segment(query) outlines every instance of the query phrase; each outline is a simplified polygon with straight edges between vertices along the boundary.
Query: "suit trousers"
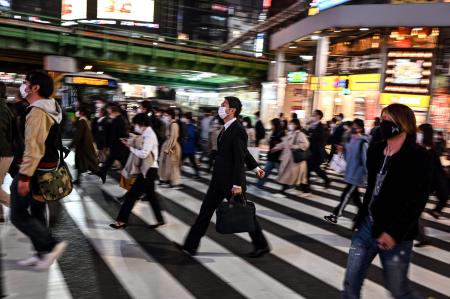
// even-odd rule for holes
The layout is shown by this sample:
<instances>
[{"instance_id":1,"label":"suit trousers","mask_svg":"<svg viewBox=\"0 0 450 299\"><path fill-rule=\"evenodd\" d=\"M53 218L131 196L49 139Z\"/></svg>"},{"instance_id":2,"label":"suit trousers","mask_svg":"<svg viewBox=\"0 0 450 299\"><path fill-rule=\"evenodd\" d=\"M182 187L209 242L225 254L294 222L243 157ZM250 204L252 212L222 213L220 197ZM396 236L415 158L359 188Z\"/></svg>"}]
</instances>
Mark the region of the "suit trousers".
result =
<instances>
[{"instance_id":1,"label":"suit trousers","mask_svg":"<svg viewBox=\"0 0 450 299\"><path fill-rule=\"evenodd\" d=\"M191 228L185 240L184 247L188 249L196 252L199 246L201 238L205 235L209 225L212 217L215 211L219 205L227 196L226 194L214 187L215 182L211 182L211 184L204 199L198 216L194 224ZM257 249L263 249L269 246L268 245L267 241L258 222L256 221L257 228L255 232L249 233L256 250Z\"/></svg>"},{"instance_id":2,"label":"suit trousers","mask_svg":"<svg viewBox=\"0 0 450 299\"><path fill-rule=\"evenodd\" d=\"M151 206L156 219L160 223L164 222L162 215L161 210L160 204L155 191L155 181L157 177L158 168L151 168L147 171L146 178L141 174L139 174L135 182L132 186L130 190L126 193L124 202L122 205L117 218L117 221L127 223L132 210L135 204L139 197L145 193L148 200Z\"/></svg>"}]
</instances>

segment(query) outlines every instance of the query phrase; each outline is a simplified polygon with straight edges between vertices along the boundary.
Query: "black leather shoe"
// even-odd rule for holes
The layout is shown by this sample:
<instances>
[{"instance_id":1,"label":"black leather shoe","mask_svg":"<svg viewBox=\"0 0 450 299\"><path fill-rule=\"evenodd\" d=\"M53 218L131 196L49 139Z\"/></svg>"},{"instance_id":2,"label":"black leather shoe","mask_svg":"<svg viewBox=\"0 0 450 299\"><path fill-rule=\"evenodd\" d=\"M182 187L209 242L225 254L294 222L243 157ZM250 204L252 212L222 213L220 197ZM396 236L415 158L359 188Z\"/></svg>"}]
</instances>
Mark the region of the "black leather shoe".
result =
<instances>
[{"instance_id":1,"label":"black leather shoe","mask_svg":"<svg viewBox=\"0 0 450 299\"><path fill-rule=\"evenodd\" d=\"M189 249L183 245L173 242L174 247L183 252L191 256L195 256L197 253L197 251L192 249Z\"/></svg>"},{"instance_id":2,"label":"black leather shoe","mask_svg":"<svg viewBox=\"0 0 450 299\"><path fill-rule=\"evenodd\" d=\"M150 230L151 229L155 229L159 227L164 225L166 223L164 222L158 222L157 224L149 225Z\"/></svg>"},{"instance_id":3,"label":"black leather shoe","mask_svg":"<svg viewBox=\"0 0 450 299\"><path fill-rule=\"evenodd\" d=\"M105 184L106 180L106 173L98 173L97 175L99 176L102 182L102 184Z\"/></svg>"},{"instance_id":4,"label":"black leather shoe","mask_svg":"<svg viewBox=\"0 0 450 299\"><path fill-rule=\"evenodd\" d=\"M256 249L248 254L247 257L252 258L257 258L261 257L266 254L270 252L271 249L268 247L261 249Z\"/></svg>"},{"instance_id":5,"label":"black leather shoe","mask_svg":"<svg viewBox=\"0 0 450 299\"><path fill-rule=\"evenodd\" d=\"M109 225L111 228L118 229L123 229L127 227L127 224L125 223L118 225L117 223L113 223Z\"/></svg>"}]
</instances>

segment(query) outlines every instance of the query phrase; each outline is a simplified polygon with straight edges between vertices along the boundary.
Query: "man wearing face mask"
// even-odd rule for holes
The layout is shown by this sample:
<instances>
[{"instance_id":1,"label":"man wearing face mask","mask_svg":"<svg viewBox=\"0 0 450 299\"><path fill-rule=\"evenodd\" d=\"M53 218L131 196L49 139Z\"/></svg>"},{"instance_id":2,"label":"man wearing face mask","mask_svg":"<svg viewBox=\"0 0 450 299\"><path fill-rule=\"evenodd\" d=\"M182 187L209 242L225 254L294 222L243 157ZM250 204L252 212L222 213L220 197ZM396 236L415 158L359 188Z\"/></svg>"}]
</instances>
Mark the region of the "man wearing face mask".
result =
<instances>
[{"instance_id":1,"label":"man wearing face mask","mask_svg":"<svg viewBox=\"0 0 450 299\"><path fill-rule=\"evenodd\" d=\"M92 130L94 139L97 147L98 153L98 158L100 163L104 163L107 159L108 153L108 143L107 139L109 134L109 124L107 114L107 110L104 108L98 108L94 119L92 123Z\"/></svg>"},{"instance_id":2,"label":"man wearing face mask","mask_svg":"<svg viewBox=\"0 0 450 299\"><path fill-rule=\"evenodd\" d=\"M30 104L26 111L26 117L22 118L20 129L24 138L24 151L18 154L19 172L15 177L11 186L11 221L20 231L30 238L36 253L29 258L19 262L20 266L32 266L39 270L44 270L49 268L58 257L62 254L66 247L66 243L57 241L45 225L45 203L37 190L34 183L36 173L55 169L58 165L61 142L61 130L62 110L55 100L49 98L53 92L53 81L44 71L33 71L27 74L25 81L20 88L21 95Z\"/></svg>"},{"instance_id":3,"label":"man wearing face mask","mask_svg":"<svg viewBox=\"0 0 450 299\"><path fill-rule=\"evenodd\" d=\"M263 177L264 173L249 153L247 149L247 135L244 128L237 120L243 106L237 97L226 97L218 112L219 116L223 119L225 124L223 129L218 138L218 150L211 181L198 216L194 224L190 230L183 246L179 245L177 246L185 252L191 255L195 255L200 244L200 240L205 234L213 214L216 209L225 198L229 199L233 196L239 196L246 191L246 183L245 164L255 171L259 177ZM248 256L254 258L260 257L269 252L270 248L263 234L261 229L258 224L257 230L249 234L254 245L254 249Z\"/></svg>"},{"instance_id":4,"label":"man wearing face mask","mask_svg":"<svg viewBox=\"0 0 450 299\"><path fill-rule=\"evenodd\" d=\"M345 144L344 149L344 155L347 163L345 173L344 180L347 184L340 198L340 202L331 215L323 217L324 219L336 225L338 219L342 214L345 208L351 199L358 208L360 208L362 204L358 187L361 187L365 184L367 175L366 162L368 143L366 136L364 134L364 122L360 119L355 119L352 124L351 131L352 137L349 143Z\"/></svg>"},{"instance_id":5,"label":"man wearing face mask","mask_svg":"<svg viewBox=\"0 0 450 299\"><path fill-rule=\"evenodd\" d=\"M330 184L330 180L323 169L322 170L321 165L324 161L326 155L325 148L325 133L323 124L320 122L323 117L323 113L319 110L315 110L312 115L312 120L310 124L308 132L310 144L311 156L308 160L308 184L310 184L310 175L313 170L318 176L324 180L325 188L328 188ZM309 189L309 186L306 188Z\"/></svg>"}]
</instances>

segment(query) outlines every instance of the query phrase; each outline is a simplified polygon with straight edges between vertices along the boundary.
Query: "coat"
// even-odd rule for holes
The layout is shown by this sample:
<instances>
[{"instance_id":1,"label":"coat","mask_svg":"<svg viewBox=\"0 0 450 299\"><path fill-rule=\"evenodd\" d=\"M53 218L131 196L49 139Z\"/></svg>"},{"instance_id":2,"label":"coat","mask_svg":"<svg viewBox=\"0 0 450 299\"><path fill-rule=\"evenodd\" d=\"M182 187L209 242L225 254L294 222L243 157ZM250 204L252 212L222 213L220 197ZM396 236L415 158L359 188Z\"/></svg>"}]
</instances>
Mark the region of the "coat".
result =
<instances>
[{"instance_id":1,"label":"coat","mask_svg":"<svg viewBox=\"0 0 450 299\"><path fill-rule=\"evenodd\" d=\"M108 137L109 131L109 126L108 117L103 117L99 119L95 118L92 124L92 130L96 145L98 150L103 150L103 149L108 147L107 139Z\"/></svg>"},{"instance_id":2,"label":"coat","mask_svg":"<svg viewBox=\"0 0 450 299\"><path fill-rule=\"evenodd\" d=\"M233 186L240 186L245 193L246 187L246 164L249 170L257 168L258 164L250 154L247 149L247 140L248 138L244 127L236 120L225 130L218 141L218 150L214 166L210 187L217 192L228 198L231 194L231 190Z\"/></svg>"},{"instance_id":3,"label":"coat","mask_svg":"<svg viewBox=\"0 0 450 299\"><path fill-rule=\"evenodd\" d=\"M181 176L181 147L178 141L180 128L178 124L174 120L170 125L167 134L167 139L162 146L161 150L160 159L160 163L159 174L161 181L170 181L174 185L178 184L178 182Z\"/></svg>"},{"instance_id":4,"label":"coat","mask_svg":"<svg viewBox=\"0 0 450 299\"><path fill-rule=\"evenodd\" d=\"M196 149L198 133L197 127L194 124L190 123L186 125L187 129L187 136L186 141L183 145L183 154L187 155L191 155L196 153Z\"/></svg>"},{"instance_id":5,"label":"coat","mask_svg":"<svg viewBox=\"0 0 450 299\"><path fill-rule=\"evenodd\" d=\"M366 136L360 136L358 137L353 137L350 142L345 144L345 152L346 168L344 177L344 181L349 184L356 186L361 186L365 185L367 177L367 171L366 164L368 143Z\"/></svg>"},{"instance_id":6,"label":"coat","mask_svg":"<svg viewBox=\"0 0 450 299\"><path fill-rule=\"evenodd\" d=\"M326 155L325 148L325 132L323 124L320 122L315 126L311 127L308 131L310 146L311 154L310 160L312 164L319 164L323 163L324 160Z\"/></svg>"},{"instance_id":7,"label":"coat","mask_svg":"<svg viewBox=\"0 0 450 299\"><path fill-rule=\"evenodd\" d=\"M0 99L0 141L1 139L0 146L0 157L13 157L13 148L14 128L15 122L13 114L7 106L4 99Z\"/></svg>"},{"instance_id":8,"label":"coat","mask_svg":"<svg viewBox=\"0 0 450 299\"><path fill-rule=\"evenodd\" d=\"M295 163L293 158L292 149L299 149L306 150L309 148L310 144L305 134L298 130L290 133L287 136L283 137L282 142L278 144L274 147L274 150L282 150L280 157L281 162L280 166L278 179L277 179L280 184L290 185L307 184L307 162L303 161L299 163Z\"/></svg>"},{"instance_id":9,"label":"coat","mask_svg":"<svg viewBox=\"0 0 450 299\"><path fill-rule=\"evenodd\" d=\"M358 228L369 215L369 208L373 219L372 237L377 238L384 232L388 233L398 243L412 240L418 235L419 218L425 207L431 188L433 169L433 164L431 155L423 148L415 143L414 138L408 137L399 151L391 157L388 165L386 176L377 197L372 201L372 195L374 191L378 174L383 164L385 158L384 153L387 143L383 142L376 143L369 147L367 157L368 184L364 198L363 205L358 214L355 220L355 228Z\"/></svg>"},{"instance_id":10,"label":"coat","mask_svg":"<svg viewBox=\"0 0 450 299\"><path fill-rule=\"evenodd\" d=\"M89 170L94 172L98 171L98 159L97 154L94 147L94 142L90 127L89 121L83 117L76 121L75 126L75 130L73 139L70 147L75 147L75 166L79 173L83 173Z\"/></svg>"}]
</instances>

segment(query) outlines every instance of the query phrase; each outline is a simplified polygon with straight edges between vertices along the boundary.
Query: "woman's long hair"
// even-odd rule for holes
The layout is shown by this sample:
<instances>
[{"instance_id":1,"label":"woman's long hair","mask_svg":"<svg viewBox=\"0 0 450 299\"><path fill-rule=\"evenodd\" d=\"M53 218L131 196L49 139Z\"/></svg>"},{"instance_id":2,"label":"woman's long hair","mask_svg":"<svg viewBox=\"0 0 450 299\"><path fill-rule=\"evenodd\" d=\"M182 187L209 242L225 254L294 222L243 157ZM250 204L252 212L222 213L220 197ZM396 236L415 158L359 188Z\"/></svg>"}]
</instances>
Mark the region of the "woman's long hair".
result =
<instances>
[{"instance_id":1,"label":"woman's long hair","mask_svg":"<svg viewBox=\"0 0 450 299\"><path fill-rule=\"evenodd\" d=\"M396 103L388 106L383 109L381 115L386 113L390 115L394 123L402 129L407 135L407 139L415 142L416 140L417 129L416 120L414 113L411 108L405 105Z\"/></svg>"}]
</instances>

